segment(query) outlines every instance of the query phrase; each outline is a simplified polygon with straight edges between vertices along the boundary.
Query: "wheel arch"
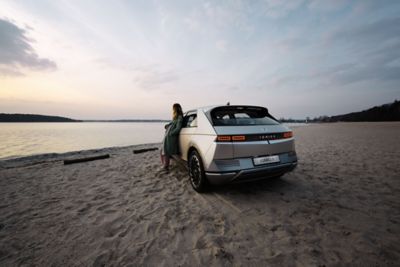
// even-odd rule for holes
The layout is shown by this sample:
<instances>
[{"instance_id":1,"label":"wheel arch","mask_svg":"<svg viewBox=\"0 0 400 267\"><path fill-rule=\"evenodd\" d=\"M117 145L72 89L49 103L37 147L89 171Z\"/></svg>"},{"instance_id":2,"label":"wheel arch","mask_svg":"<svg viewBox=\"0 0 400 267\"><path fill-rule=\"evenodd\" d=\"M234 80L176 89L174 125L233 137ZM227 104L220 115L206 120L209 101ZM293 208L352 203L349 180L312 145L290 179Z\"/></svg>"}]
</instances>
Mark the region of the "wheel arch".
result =
<instances>
[{"instance_id":1,"label":"wheel arch","mask_svg":"<svg viewBox=\"0 0 400 267\"><path fill-rule=\"evenodd\" d=\"M209 183L208 178L205 174L204 165L204 161L201 154L199 149L192 145L188 150L188 161L187 161L189 172L190 174L191 168L191 154L195 151L197 155L196 156L198 159L201 169L202 176L204 181L201 189L196 189L194 186L192 180L191 182L194 189L198 192L202 192L206 191L209 186Z\"/></svg>"},{"instance_id":2,"label":"wheel arch","mask_svg":"<svg viewBox=\"0 0 400 267\"><path fill-rule=\"evenodd\" d=\"M188 150L187 157L188 161L191 154L193 151L197 151L197 154L198 152L201 157L202 157L202 156L199 151L198 148L193 145L192 144Z\"/></svg>"}]
</instances>

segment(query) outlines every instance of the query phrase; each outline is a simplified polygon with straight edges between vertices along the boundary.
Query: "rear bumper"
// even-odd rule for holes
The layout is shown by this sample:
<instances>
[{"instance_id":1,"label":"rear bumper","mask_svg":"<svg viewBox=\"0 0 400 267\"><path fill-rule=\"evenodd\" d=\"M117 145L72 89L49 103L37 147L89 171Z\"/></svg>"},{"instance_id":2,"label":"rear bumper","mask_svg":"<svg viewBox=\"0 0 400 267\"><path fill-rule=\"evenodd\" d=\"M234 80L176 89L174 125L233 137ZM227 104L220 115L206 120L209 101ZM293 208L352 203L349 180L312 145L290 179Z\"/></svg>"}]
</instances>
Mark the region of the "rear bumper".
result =
<instances>
[{"instance_id":1,"label":"rear bumper","mask_svg":"<svg viewBox=\"0 0 400 267\"><path fill-rule=\"evenodd\" d=\"M279 176L291 171L297 166L297 161L293 162L283 163L276 165L251 168L252 169L246 169L238 171L224 172L205 172L207 178L210 183L216 185L221 184L234 183L266 179Z\"/></svg>"}]
</instances>

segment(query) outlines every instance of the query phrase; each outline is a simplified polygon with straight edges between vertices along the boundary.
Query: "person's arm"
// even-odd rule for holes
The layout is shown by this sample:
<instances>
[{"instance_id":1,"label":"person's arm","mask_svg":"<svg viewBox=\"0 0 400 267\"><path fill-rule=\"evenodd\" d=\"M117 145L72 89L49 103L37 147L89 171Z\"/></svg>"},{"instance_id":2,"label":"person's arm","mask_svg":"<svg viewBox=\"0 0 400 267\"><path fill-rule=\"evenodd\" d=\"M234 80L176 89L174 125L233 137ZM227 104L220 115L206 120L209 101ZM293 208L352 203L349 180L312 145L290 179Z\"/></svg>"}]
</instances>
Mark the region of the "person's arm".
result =
<instances>
[{"instance_id":1,"label":"person's arm","mask_svg":"<svg viewBox=\"0 0 400 267\"><path fill-rule=\"evenodd\" d=\"M169 124L165 124L164 129L165 127L165 131L166 130L171 126L172 122L167 123Z\"/></svg>"},{"instance_id":2,"label":"person's arm","mask_svg":"<svg viewBox=\"0 0 400 267\"><path fill-rule=\"evenodd\" d=\"M169 132L169 135L175 135L179 134L180 129L181 131L183 119L181 116L179 116L176 123L172 124L171 127L172 127Z\"/></svg>"}]
</instances>

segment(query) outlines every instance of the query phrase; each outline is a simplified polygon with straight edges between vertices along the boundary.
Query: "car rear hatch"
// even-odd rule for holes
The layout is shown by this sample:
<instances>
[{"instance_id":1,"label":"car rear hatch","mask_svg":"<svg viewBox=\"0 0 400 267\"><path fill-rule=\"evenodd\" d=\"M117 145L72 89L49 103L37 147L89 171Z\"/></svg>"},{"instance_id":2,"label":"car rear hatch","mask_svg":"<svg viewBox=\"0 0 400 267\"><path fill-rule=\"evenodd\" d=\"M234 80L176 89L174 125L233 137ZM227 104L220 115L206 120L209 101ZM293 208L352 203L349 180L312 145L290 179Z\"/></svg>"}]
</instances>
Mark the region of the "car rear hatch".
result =
<instances>
[{"instance_id":1,"label":"car rear hatch","mask_svg":"<svg viewBox=\"0 0 400 267\"><path fill-rule=\"evenodd\" d=\"M285 126L278 123L276 119L271 116L266 108L247 106L225 106L216 108L210 112L211 117L214 128L217 134L217 143L228 143L232 146L233 158L245 158L281 154L287 152L294 151L294 143L291 131Z\"/></svg>"}]
</instances>

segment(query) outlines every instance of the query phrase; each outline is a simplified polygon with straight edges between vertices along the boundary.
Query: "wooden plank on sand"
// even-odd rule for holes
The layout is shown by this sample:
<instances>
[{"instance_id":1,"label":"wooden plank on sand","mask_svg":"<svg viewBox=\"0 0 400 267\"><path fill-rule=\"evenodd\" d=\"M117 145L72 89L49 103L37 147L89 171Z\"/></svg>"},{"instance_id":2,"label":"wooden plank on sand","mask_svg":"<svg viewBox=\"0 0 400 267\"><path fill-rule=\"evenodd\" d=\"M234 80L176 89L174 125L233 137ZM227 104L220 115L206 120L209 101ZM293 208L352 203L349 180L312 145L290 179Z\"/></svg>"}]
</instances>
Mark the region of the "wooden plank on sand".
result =
<instances>
[{"instance_id":1,"label":"wooden plank on sand","mask_svg":"<svg viewBox=\"0 0 400 267\"><path fill-rule=\"evenodd\" d=\"M103 155L95 156L83 158L74 159L64 160L64 165L66 165L71 164L84 162L97 160L101 159L105 159L110 158L110 156L109 154L105 154Z\"/></svg>"}]
</instances>

